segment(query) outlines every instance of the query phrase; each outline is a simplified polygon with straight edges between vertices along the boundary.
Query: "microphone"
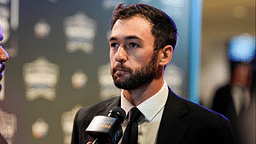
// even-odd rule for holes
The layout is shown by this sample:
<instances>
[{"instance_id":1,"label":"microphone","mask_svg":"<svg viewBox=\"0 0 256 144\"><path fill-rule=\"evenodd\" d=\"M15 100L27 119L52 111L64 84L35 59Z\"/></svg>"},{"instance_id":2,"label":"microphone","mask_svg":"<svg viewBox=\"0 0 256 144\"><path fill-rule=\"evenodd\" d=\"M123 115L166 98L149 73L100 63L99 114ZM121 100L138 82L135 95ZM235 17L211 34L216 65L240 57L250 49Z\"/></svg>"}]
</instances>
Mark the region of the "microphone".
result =
<instances>
[{"instance_id":1,"label":"microphone","mask_svg":"<svg viewBox=\"0 0 256 144\"><path fill-rule=\"evenodd\" d=\"M118 144L123 134L122 128L121 125L122 124L124 120L126 115L124 110L121 108L117 106L116 106L111 110L109 111L108 116L95 116L85 131L86 133L87 134L94 139L94 140L93 144L95 143L102 144Z\"/></svg>"}]
</instances>

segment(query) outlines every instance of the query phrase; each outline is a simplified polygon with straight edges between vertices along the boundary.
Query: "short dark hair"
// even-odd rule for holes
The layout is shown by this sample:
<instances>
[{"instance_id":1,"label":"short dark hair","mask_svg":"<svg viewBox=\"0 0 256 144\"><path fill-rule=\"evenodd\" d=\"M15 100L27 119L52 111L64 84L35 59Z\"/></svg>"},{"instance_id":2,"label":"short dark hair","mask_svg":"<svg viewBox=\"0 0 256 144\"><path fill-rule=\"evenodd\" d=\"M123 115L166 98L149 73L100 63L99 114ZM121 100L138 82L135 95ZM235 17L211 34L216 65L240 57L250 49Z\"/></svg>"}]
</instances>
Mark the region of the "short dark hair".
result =
<instances>
[{"instance_id":1,"label":"short dark hair","mask_svg":"<svg viewBox=\"0 0 256 144\"><path fill-rule=\"evenodd\" d=\"M177 39L177 30L175 22L165 13L162 11L154 7L144 4L136 4L138 3L130 5L119 4L114 10L112 14L111 25L111 30L118 19L128 19L138 15L142 17L142 18L146 18L152 25L151 32L155 39L154 43L155 51L158 51L163 48L167 45L171 45L174 50L176 45Z\"/></svg>"}]
</instances>

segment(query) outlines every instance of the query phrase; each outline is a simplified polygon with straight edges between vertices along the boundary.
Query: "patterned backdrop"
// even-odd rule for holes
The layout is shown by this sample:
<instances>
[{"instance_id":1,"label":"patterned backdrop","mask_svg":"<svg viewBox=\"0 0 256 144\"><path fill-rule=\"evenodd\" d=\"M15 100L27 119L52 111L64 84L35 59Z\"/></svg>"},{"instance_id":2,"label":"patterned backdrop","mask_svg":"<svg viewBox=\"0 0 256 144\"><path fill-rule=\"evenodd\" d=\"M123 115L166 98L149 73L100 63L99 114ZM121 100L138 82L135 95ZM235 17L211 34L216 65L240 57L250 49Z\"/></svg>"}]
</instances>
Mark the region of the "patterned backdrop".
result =
<instances>
[{"instance_id":1,"label":"patterned backdrop","mask_svg":"<svg viewBox=\"0 0 256 144\"><path fill-rule=\"evenodd\" d=\"M161 0L157 1L153 0L0 0L0 21L4 34L4 39L1 43L10 55L10 59L6 64L5 78L2 82L3 86L3 90L0 95L0 131L10 144L66 144L70 143L74 114L82 107L87 106L114 96L120 95L120 90L114 87L110 74L108 52L109 54L108 38L110 31L109 23L112 11L117 4L123 2L129 4L137 2L142 3L146 3L161 9L173 18L177 25L179 34L177 47L175 51L173 61L169 64L165 73L165 78L168 84L176 93L185 98L188 98L189 52L189 26L190 0Z\"/></svg>"}]
</instances>

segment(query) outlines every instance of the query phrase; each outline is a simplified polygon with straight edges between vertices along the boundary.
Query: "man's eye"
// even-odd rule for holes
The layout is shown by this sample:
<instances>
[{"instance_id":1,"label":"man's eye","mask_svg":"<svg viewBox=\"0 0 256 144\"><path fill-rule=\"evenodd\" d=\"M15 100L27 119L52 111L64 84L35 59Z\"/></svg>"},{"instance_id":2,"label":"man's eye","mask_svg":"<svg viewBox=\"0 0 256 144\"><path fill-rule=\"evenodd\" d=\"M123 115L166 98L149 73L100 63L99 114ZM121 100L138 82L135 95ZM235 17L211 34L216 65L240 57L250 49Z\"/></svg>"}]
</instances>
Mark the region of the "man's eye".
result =
<instances>
[{"instance_id":1,"label":"man's eye","mask_svg":"<svg viewBox=\"0 0 256 144\"><path fill-rule=\"evenodd\" d=\"M119 46L117 43L111 43L111 47L115 48Z\"/></svg>"},{"instance_id":2,"label":"man's eye","mask_svg":"<svg viewBox=\"0 0 256 144\"><path fill-rule=\"evenodd\" d=\"M130 48L134 48L139 46L135 43L130 43L129 46Z\"/></svg>"}]
</instances>

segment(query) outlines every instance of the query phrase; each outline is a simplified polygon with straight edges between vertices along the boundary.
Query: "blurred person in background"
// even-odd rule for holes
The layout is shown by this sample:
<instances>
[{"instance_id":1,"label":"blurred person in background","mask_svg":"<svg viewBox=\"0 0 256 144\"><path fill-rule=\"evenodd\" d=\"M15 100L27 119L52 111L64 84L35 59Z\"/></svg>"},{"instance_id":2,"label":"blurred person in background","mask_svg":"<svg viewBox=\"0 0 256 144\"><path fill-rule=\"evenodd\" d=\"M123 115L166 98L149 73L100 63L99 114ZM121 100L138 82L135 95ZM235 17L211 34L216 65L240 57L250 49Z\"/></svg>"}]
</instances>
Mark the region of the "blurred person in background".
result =
<instances>
[{"instance_id":1,"label":"blurred person in background","mask_svg":"<svg viewBox=\"0 0 256 144\"><path fill-rule=\"evenodd\" d=\"M5 66L4 62L8 61L9 57L8 53L6 52L4 48L0 45L0 81L1 83L1 81L3 77L3 72L5 68ZM0 144L7 144L7 143L1 133L0 134ZM1 24L0 27L0 41L4 40L3 39L3 32L1 28ZM1 92L2 88L2 86L0 83L0 92ZM1 124L1 119L0 120L0 126ZM0 117L1 118L1 115Z\"/></svg>"},{"instance_id":2,"label":"blurred person in background","mask_svg":"<svg viewBox=\"0 0 256 144\"><path fill-rule=\"evenodd\" d=\"M251 101L249 106L247 110L241 113L239 119L238 118L239 126L239 133L240 139L243 144L255 144L256 142L256 121L255 122L256 116L256 110L255 112L256 106L256 58L254 58L254 59L251 63L253 66L252 78L251 85Z\"/></svg>"},{"instance_id":3,"label":"blurred person in background","mask_svg":"<svg viewBox=\"0 0 256 144\"><path fill-rule=\"evenodd\" d=\"M230 82L224 86L220 87L216 92L213 98L212 109L211 107L212 110L222 114L228 118L231 122L233 131L237 142L242 143L241 141L240 130L239 131L240 120L250 107L251 107L253 95L253 91L255 90L255 86L253 86L253 66L252 64L253 60L247 60L252 57L255 57L255 54L250 55L249 58L241 59L239 58L234 58L234 57L231 52L231 46L229 49L229 58L231 71L231 75ZM252 52L255 53L255 49L253 45ZM243 51L240 51L240 53L236 53L242 55ZM239 45L240 49L242 45ZM245 48L244 51L246 50Z\"/></svg>"},{"instance_id":4,"label":"blurred person in background","mask_svg":"<svg viewBox=\"0 0 256 144\"><path fill-rule=\"evenodd\" d=\"M218 89L214 97L213 101L212 110L220 113L227 117L231 122L233 131L238 142L238 136L239 138L238 131L238 119L241 114L242 113L246 110L247 110L250 105L251 95L251 85L252 67L249 63L232 63L231 78L230 83Z\"/></svg>"}]
</instances>

